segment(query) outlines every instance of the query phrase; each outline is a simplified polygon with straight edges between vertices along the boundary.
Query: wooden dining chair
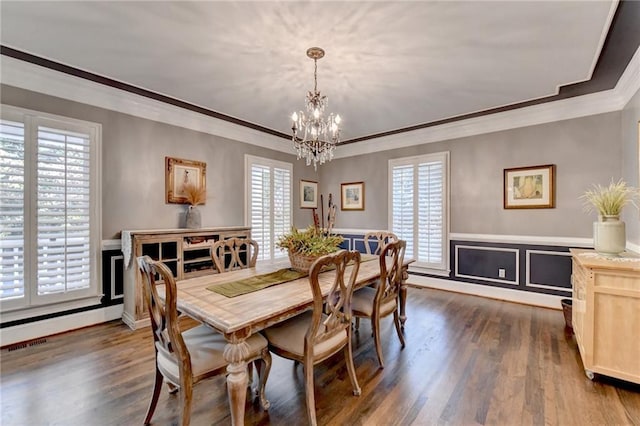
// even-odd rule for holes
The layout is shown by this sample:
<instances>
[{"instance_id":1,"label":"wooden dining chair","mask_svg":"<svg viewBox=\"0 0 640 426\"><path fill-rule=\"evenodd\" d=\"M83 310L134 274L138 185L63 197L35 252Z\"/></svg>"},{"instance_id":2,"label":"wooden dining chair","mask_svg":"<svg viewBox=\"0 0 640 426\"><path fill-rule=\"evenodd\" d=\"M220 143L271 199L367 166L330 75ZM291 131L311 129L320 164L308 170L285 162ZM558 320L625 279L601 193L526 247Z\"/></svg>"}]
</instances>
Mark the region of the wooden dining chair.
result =
<instances>
[{"instance_id":1,"label":"wooden dining chair","mask_svg":"<svg viewBox=\"0 0 640 426\"><path fill-rule=\"evenodd\" d=\"M181 425L188 425L190 421L193 385L201 380L220 374L225 374L227 365L223 355L227 343L223 335L204 325L200 325L182 332L178 322L176 283L170 270L162 262L154 261L148 256L137 257L139 268L144 278L145 287L144 292L149 311L155 349L155 379L153 392L144 423L150 423L158 401L163 381L168 383L170 392L180 391L181 413ZM249 350L247 359L249 363L255 362L259 377L257 395L263 408L267 411L269 404L265 396L265 387L271 366L271 356L267 348L267 341L261 334L254 334L246 340ZM159 296L157 287L163 285L156 282L156 275L164 282L165 294L164 300Z\"/></svg>"},{"instance_id":2,"label":"wooden dining chair","mask_svg":"<svg viewBox=\"0 0 640 426\"><path fill-rule=\"evenodd\" d=\"M257 241L249 238L241 237L233 237L214 242L211 249L211 256L214 264L218 272L223 272L252 267L256 264L259 248ZM226 262L229 257L229 263Z\"/></svg>"},{"instance_id":3,"label":"wooden dining chair","mask_svg":"<svg viewBox=\"0 0 640 426\"><path fill-rule=\"evenodd\" d=\"M395 327L402 346L405 346L404 336L402 332L399 317L399 295L402 279L404 256L406 248L406 241L399 240L387 244L383 247L379 257L380 269L380 278L376 287L365 287L354 292L352 300L352 314L357 320L362 317L369 318L371 322L375 346L380 367L384 368L381 345L380 328L380 318L393 314Z\"/></svg>"},{"instance_id":4,"label":"wooden dining chair","mask_svg":"<svg viewBox=\"0 0 640 426\"><path fill-rule=\"evenodd\" d=\"M366 253L369 254L379 255L385 245L390 242L398 241L398 237L394 233L387 231L377 231L366 233L364 237L364 242Z\"/></svg>"},{"instance_id":5,"label":"wooden dining chair","mask_svg":"<svg viewBox=\"0 0 640 426\"><path fill-rule=\"evenodd\" d=\"M264 333L269 343L269 349L277 355L302 363L304 367L306 403L309 425L316 425L314 389L314 366L343 349L348 372L353 388L353 395L361 395L355 372L353 361L351 341L351 313L350 302L360 263L360 252L342 250L337 252L323 256L316 260L310 268L309 281L313 296L313 309L286 321L266 329ZM333 280L327 298L323 298L321 290L321 281L324 288L329 284L328 280ZM320 276L321 269L327 266L335 267L335 274L328 273ZM352 265L349 278L345 280L345 274L350 261Z\"/></svg>"}]
</instances>

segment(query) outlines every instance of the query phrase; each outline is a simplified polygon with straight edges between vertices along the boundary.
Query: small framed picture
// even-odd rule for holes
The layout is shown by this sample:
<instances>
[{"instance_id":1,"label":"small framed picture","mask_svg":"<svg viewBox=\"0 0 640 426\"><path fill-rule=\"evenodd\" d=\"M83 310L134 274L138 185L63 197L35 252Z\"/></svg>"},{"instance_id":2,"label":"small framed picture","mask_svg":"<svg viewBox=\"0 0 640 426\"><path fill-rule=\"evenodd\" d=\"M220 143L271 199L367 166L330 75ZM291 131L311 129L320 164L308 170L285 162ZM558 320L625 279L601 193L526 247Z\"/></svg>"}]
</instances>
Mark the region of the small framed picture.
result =
<instances>
[{"instance_id":1,"label":"small framed picture","mask_svg":"<svg viewBox=\"0 0 640 426\"><path fill-rule=\"evenodd\" d=\"M206 189L206 163L202 162L168 157L165 157L165 183L166 203L186 204L188 203L184 192L185 186L193 185L197 188L202 188Z\"/></svg>"},{"instance_id":2,"label":"small framed picture","mask_svg":"<svg viewBox=\"0 0 640 426\"><path fill-rule=\"evenodd\" d=\"M300 180L300 208L317 208L318 206L317 186L317 182L312 181Z\"/></svg>"},{"instance_id":3,"label":"small framed picture","mask_svg":"<svg viewBox=\"0 0 640 426\"><path fill-rule=\"evenodd\" d=\"M341 210L364 210L364 195L364 182L354 182L350 183L341 183Z\"/></svg>"},{"instance_id":4,"label":"small framed picture","mask_svg":"<svg viewBox=\"0 0 640 426\"><path fill-rule=\"evenodd\" d=\"M555 165L540 165L542 166L522 167L518 168L504 169L503 189L504 193L503 200L503 205L505 209L555 208Z\"/></svg>"}]
</instances>

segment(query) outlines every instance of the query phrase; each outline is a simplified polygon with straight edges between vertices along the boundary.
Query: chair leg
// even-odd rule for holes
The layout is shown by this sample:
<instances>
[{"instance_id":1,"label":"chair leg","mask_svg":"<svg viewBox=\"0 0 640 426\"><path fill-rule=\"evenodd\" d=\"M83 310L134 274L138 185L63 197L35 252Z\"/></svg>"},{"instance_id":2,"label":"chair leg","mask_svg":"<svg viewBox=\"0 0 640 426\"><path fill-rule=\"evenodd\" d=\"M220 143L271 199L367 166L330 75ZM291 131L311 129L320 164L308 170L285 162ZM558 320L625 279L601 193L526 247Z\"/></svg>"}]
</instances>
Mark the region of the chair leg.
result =
<instances>
[{"instance_id":1,"label":"chair leg","mask_svg":"<svg viewBox=\"0 0 640 426\"><path fill-rule=\"evenodd\" d=\"M310 426L317 426L315 410L314 383L314 372L313 363L310 358L305 360L304 364L305 382L305 390L306 402L308 418L308 422Z\"/></svg>"},{"instance_id":2,"label":"chair leg","mask_svg":"<svg viewBox=\"0 0 640 426\"><path fill-rule=\"evenodd\" d=\"M396 309L393 314L395 327L400 341L403 348L405 347L405 341L403 333L401 327L398 310Z\"/></svg>"},{"instance_id":3,"label":"chair leg","mask_svg":"<svg viewBox=\"0 0 640 426\"><path fill-rule=\"evenodd\" d=\"M259 385L257 391L257 396L264 411L268 410L270 406L270 402L266 398L265 390L266 384L270 371L272 363L272 359L269 350L266 348L262 350L261 359L256 360L256 369L258 373L259 381Z\"/></svg>"},{"instance_id":4,"label":"chair leg","mask_svg":"<svg viewBox=\"0 0 640 426\"><path fill-rule=\"evenodd\" d=\"M253 362L248 362L247 365L248 386L251 390L253 383Z\"/></svg>"},{"instance_id":5,"label":"chair leg","mask_svg":"<svg viewBox=\"0 0 640 426\"><path fill-rule=\"evenodd\" d=\"M360 317L356 317L355 320L355 330L357 331L359 330L360 322Z\"/></svg>"},{"instance_id":6,"label":"chair leg","mask_svg":"<svg viewBox=\"0 0 640 426\"><path fill-rule=\"evenodd\" d=\"M383 359L381 346L380 331L380 321L378 317L372 317L371 322L373 330L374 339L376 351L380 366L380 368L384 368L384 364Z\"/></svg>"},{"instance_id":7,"label":"chair leg","mask_svg":"<svg viewBox=\"0 0 640 426\"><path fill-rule=\"evenodd\" d=\"M145 425L150 424L151 420L156 408L163 382L163 377L161 373L156 366L155 376L154 387L151 399L144 422Z\"/></svg>"},{"instance_id":8,"label":"chair leg","mask_svg":"<svg viewBox=\"0 0 640 426\"><path fill-rule=\"evenodd\" d=\"M354 365L353 360L353 354L352 349L351 338L349 338L347 344L344 349L344 353L346 360L347 368L353 388L353 394L357 396L361 395L361 390L358 383Z\"/></svg>"},{"instance_id":9,"label":"chair leg","mask_svg":"<svg viewBox=\"0 0 640 426\"><path fill-rule=\"evenodd\" d=\"M181 419L181 426L189 426L190 422L191 406L192 402L192 398L193 384L192 377L181 378L180 394L181 404L181 410L182 414Z\"/></svg>"}]
</instances>

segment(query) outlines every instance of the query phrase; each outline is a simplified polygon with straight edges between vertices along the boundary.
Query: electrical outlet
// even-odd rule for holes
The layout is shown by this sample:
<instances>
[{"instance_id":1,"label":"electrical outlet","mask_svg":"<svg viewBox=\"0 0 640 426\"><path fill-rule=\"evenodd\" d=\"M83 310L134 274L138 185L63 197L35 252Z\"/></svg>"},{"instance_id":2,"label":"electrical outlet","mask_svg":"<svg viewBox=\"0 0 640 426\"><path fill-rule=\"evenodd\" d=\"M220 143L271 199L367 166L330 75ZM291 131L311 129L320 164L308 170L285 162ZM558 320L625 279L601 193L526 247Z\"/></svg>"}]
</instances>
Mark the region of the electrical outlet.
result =
<instances>
[{"instance_id":1,"label":"electrical outlet","mask_svg":"<svg viewBox=\"0 0 640 426\"><path fill-rule=\"evenodd\" d=\"M501 268L498 271L498 277L501 278L505 278L505 273L506 273L505 269Z\"/></svg>"}]
</instances>

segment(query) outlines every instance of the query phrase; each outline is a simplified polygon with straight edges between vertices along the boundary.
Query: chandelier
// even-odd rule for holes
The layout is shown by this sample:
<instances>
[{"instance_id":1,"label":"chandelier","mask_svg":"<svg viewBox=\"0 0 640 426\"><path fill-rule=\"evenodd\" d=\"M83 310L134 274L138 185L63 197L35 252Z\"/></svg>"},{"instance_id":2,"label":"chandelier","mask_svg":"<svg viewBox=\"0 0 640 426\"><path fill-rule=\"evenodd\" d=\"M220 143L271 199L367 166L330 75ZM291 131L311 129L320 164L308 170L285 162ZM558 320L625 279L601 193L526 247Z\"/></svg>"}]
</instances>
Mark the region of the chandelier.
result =
<instances>
[{"instance_id":1,"label":"chandelier","mask_svg":"<svg viewBox=\"0 0 640 426\"><path fill-rule=\"evenodd\" d=\"M339 141L339 126L341 119L339 115L331 113L326 119L324 115L324 111L328 103L327 97L321 95L317 88L317 60L324 57L325 51L318 47L311 47L306 51L307 56L314 60L314 90L307 92L306 103L307 115L303 111L295 112L291 115L292 123L292 140L298 159L304 158L307 166L313 164L315 171L318 163L322 164L332 159L336 145ZM301 133L302 137L297 136Z\"/></svg>"}]
</instances>

